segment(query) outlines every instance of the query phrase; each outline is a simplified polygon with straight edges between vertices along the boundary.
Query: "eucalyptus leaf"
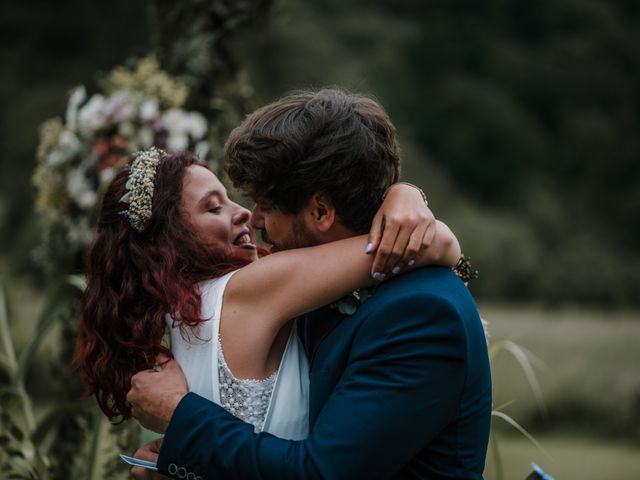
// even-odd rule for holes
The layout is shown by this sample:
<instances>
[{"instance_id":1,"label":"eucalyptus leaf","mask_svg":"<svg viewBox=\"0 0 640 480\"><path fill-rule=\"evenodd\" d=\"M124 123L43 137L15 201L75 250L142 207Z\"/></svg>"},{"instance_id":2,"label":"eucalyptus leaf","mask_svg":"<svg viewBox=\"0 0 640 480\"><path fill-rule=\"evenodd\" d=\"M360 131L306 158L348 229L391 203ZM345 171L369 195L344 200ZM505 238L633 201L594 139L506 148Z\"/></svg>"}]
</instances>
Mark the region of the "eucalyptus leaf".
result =
<instances>
[{"instance_id":1,"label":"eucalyptus leaf","mask_svg":"<svg viewBox=\"0 0 640 480\"><path fill-rule=\"evenodd\" d=\"M2 338L2 344L4 351L4 357L10 372L14 372L16 359L15 355L15 351L9 327L9 321L7 303L3 287L0 284L0 334Z\"/></svg>"},{"instance_id":2,"label":"eucalyptus leaf","mask_svg":"<svg viewBox=\"0 0 640 480\"><path fill-rule=\"evenodd\" d=\"M0 354L0 370L6 373L9 377L13 377L14 373L15 373L14 370L13 366L9 363L7 359L4 355Z\"/></svg>"},{"instance_id":3,"label":"eucalyptus leaf","mask_svg":"<svg viewBox=\"0 0 640 480\"><path fill-rule=\"evenodd\" d=\"M18 441L22 441L25 437L24 432L14 423L13 423L8 426L9 427L9 431L12 437Z\"/></svg>"},{"instance_id":4,"label":"eucalyptus leaf","mask_svg":"<svg viewBox=\"0 0 640 480\"><path fill-rule=\"evenodd\" d=\"M66 278L68 284L77 288L80 292L84 292L86 288L87 284L86 277L83 275L68 275Z\"/></svg>"},{"instance_id":5,"label":"eucalyptus leaf","mask_svg":"<svg viewBox=\"0 0 640 480\"><path fill-rule=\"evenodd\" d=\"M50 291L46 299L35 331L22 353L18 362L17 380L24 384L27 372L33 356L51 328L62 318L62 314L78 296L78 285L74 285L69 276L62 281L58 282ZM76 284L79 280L75 280Z\"/></svg>"},{"instance_id":6,"label":"eucalyptus leaf","mask_svg":"<svg viewBox=\"0 0 640 480\"><path fill-rule=\"evenodd\" d=\"M80 414L86 414L91 407L95 408L95 404L88 400L80 400L73 402L67 402L61 405L58 405L53 408L42 418L32 436L32 441L37 444L41 444L48 433L57 425L66 421L73 416Z\"/></svg>"},{"instance_id":7,"label":"eucalyptus leaf","mask_svg":"<svg viewBox=\"0 0 640 480\"><path fill-rule=\"evenodd\" d=\"M87 480L96 480L120 478L124 479L129 477L128 468L118 461L118 456L121 450L118 446L117 437L118 433L122 432L124 425L114 426L109 421L100 411L96 410L93 417L93 435L91 438L91 442L87 444L88 450L88 456L83 458L83 462L88 460L89 470L86 476Z\"/></svg>"}]
</instances>

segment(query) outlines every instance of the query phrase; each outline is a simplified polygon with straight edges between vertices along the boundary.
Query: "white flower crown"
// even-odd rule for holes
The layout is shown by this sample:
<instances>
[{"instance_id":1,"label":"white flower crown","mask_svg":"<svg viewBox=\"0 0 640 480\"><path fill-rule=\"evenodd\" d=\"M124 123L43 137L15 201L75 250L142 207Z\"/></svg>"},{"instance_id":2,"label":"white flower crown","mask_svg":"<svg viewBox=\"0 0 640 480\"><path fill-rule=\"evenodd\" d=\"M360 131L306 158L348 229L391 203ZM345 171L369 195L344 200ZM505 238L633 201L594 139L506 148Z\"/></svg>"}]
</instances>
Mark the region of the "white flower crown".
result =
<instances>
[{"instance_id":1,"label":"white flower crown","mask_svg":"<svg viewBox=\"0 0 640 480\"><path fill-rule=\"evenodd\" d=\"M129 205L128 209L119 213L127 218L130 224L136 231L140 232L144 231L152 214L152 205L154 190L154 183L158 165L161 159L167 155L165 151L155 147L134 153L135 158L129 167L129 177L125 186L126 192L119 201Z\"/></svg>"}]
</instances>

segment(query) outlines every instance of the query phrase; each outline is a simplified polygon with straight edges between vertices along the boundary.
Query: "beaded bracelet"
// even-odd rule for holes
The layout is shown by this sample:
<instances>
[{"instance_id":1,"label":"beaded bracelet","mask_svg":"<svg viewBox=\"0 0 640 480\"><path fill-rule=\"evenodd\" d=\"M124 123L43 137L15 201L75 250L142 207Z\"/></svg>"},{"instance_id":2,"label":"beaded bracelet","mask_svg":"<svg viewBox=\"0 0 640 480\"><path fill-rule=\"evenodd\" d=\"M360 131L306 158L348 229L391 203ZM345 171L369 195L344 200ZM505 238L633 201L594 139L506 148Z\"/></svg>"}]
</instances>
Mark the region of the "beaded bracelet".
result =
<instances>
[{"instance_id":1,"label":"beaded bracelet","mask_svg":"<svg viewBox=\"0 0 640 480\"><path fill-rule=\"evenodd\" d=\"M470 258L461 255L460 259L458 261L454 267L452 267L453 272L465 283L467 283L472 280L478 278L479 275L477 270L474 270L470 262Z\"/></svg>"},{"instance_id":2,"label":"beaded bracelet","mask_svg":"<svg viewBox=\"0 0 640 480\"><path fill-rule=\"evenodd\" d=\"M423 190L419 187L415 185L408 182L398 182L389 186L385 191L382 196L382 201L384 201L390 189L394 186L399 184L403 184L412 187L417 190L418 190L422 197L426 205L428 205L428 202L427 197Z\"/></svg>"}]
</instances>

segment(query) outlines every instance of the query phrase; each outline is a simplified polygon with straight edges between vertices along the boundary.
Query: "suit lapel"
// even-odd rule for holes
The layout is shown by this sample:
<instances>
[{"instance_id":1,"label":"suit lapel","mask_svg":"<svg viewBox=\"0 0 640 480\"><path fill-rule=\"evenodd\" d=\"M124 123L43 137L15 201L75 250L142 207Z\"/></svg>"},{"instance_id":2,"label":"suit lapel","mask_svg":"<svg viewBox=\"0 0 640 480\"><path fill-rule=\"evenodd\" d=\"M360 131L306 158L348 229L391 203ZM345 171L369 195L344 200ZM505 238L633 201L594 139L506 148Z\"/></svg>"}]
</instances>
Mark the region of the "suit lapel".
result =
<instances>
[{"instance_id":1,"label":"suit lapel","mask_svg":"<svg viewBox=\"0 0 640 480\"><path fill-rule=\"evenodd\" d=\"M336 308L331 308L326 306L309 313L303 316L298 319L298 325L301 339L310 362L311 370L313 370L313 359L318 346L335 328L340 322L344 319L345 315L339 312Z\"/></svg>"}]
</instances>

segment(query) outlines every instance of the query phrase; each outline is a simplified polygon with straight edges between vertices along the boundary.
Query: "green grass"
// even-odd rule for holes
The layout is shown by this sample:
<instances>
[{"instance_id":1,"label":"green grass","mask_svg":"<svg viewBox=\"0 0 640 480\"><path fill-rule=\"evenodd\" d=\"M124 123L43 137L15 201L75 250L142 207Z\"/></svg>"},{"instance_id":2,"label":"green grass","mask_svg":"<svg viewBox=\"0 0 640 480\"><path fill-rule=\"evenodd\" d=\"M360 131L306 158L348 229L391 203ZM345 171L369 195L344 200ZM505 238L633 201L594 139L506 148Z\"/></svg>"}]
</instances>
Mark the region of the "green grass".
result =
<instances>
[{"instance_id":1,"label":"green grass","mask_svg":"<svg viewBox=\"0 0 640 480\"><path fill-rule=\"evenodd\" d=\"M494 429L503 465L503 479L524 479L530 471L530 462L537 463L557 479L640 479L640 314L636 312L582 310L577 308L552 310L536 307L480 305L481 316L490 322L491 342L511 340L533 353L537 359L533 363L549 414L547 418L540 414L532 390L516 360L505 351L499 352L493 360L494 406L508 404L504 410L531 432L551 458L498 419L494 419ZM498 479L493 459L489 456L485 473L487 480Z\"/></svg>"},{"instance_id":2,"label":"green grass","mask_svg":"<svg viewBox=\"0 0 640 480\"><path fill-rule=\"evenodd\" d=\"M535 431L566 429L588 434L599 434L640 441L640 314L636 312L601 312L576 309L549 310L533 307L504 307L484 305L480 307L481 315L489 321L492 341L510 339L531 351L541 362L535 369L551 417L546 421L538 415L534 396L517 362L505 352L498 353L493 362L494 402L495 406L513 402L504 410L529 429Z\"/></svg>"},{"instance_id":3,"label":"green grass","mask_svg":"<svg viewBox=\"0 0 640 480\"><path fill-rule=\"evenodd\" d=\"M503 478L507 480L524 480L531 471L530 463L534 461L557 480L640 480L640 447L631 445L569 435L536 435L537 439L551 456L550 460L526 439L520 436L504 434L498 437L500 451L503 464ZM489 457L485 470L485 480L493 480L497 478L494 464Z\"/></svg>"}]
</instances>

